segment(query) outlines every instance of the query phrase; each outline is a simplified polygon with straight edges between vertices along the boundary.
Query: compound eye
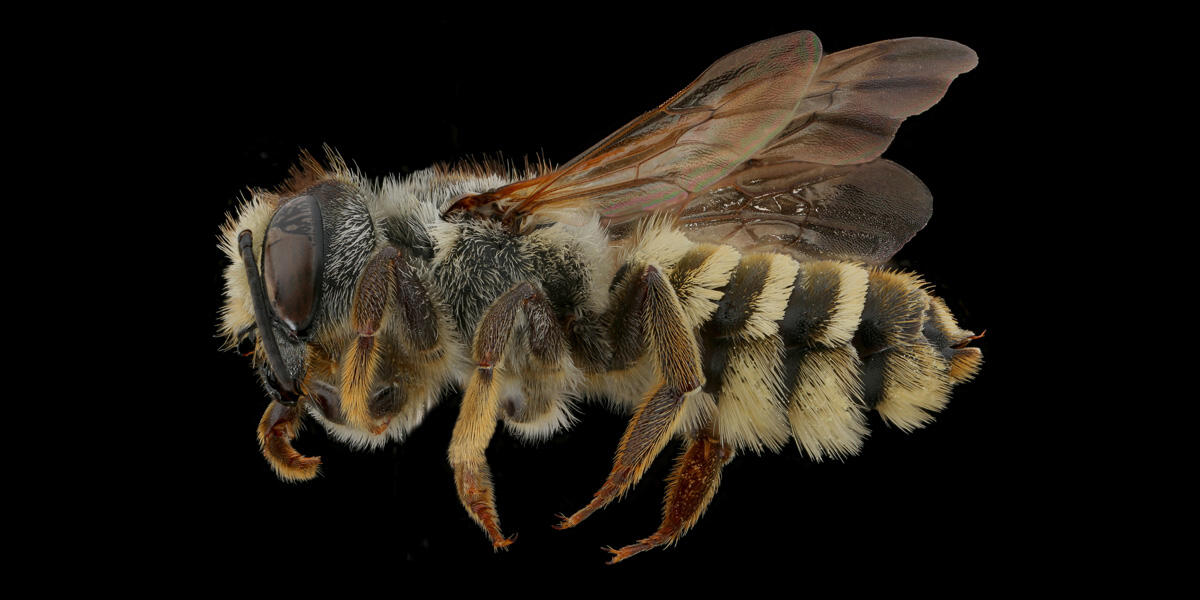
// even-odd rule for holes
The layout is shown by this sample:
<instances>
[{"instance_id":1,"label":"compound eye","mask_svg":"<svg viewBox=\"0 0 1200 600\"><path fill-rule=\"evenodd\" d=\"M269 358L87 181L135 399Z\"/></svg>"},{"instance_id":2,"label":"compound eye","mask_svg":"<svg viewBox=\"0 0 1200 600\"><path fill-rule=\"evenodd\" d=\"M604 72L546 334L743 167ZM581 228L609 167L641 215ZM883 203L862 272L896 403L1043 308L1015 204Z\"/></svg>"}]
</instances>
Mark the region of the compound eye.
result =
<instances>
[{"instance_id":1,"label":"compound eye","mask_svg":"<svg viewBox=\"0 0 1200 600\"><path fill-rule=\"evenodd\" d=\"M304 337L315 316L321 290L324 256L323 229L319 201L313 195L303 195L287 201L273 215L266 234L262 262L267 297L277 317L297 335Z\"/></svg>"}]
</instances>

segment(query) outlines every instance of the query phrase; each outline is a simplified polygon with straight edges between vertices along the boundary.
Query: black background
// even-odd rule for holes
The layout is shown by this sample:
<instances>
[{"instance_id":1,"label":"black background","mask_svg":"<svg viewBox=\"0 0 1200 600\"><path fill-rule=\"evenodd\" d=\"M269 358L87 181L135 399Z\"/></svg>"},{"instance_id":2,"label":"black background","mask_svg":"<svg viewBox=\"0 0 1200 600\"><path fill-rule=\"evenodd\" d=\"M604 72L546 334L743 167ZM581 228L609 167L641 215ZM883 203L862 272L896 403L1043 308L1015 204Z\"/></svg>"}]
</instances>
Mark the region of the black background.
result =
<instances>
[{"instance_id":1,"label":"black background","mask_svg":"<svg viewBox=\"0 0 1200 600\"><path fill-rule=\"evenodd\" d=\"M1069 512L1046 485L1068 479L1041 438L1057 399L1038 386L1053 357L1029 343L1048 334L1029 321L1040 300L1039 227L1014 228L1020 172L1039 141L1012 92L1030 85L1026 58L1003 19L945 13L739 14L734 6L727 15L630 14L552 17L519 14L331 17L313 21L214 27L210 33L148 43L147 53L163 47L172 65L156 73L144 102L154 107L159 173L174 182L170 211L188 244L175 258L191 261L179 286L189 366L186 415L174 419L164 439L137 439L161 460L141 475L170 491L143 516L184 566L306 565L318 573L383 578L382 567L417 575L429 566L496 569L525 581L543 571L665 574L681 568L700 576L719 565L789 564L797 575L827 580L878 572L903 583L944 573L978 572L999 583L1008 572L1035 570L1069 541L1057 522ZM519 535L509 552L495 554L456 498L446 454L458 402L448 396L405 443L363 453L340 446L311 424L295 443L301 451L324 458L321 477L303 484L279 483L259 454L254 430L267 403L244 357L221 351L215 333L224 259L216 249L217 228L249 187L279 184L302 149L319 152L326 143L371 177L403 173L468 156L541 157L560 164L683 87L721 55L755 41L802 28L817 32L827 53L896 36L934 36L962 42L979 52L980 65L955 81L940 104L905 123L886 156L919 175L935 196L930 224L896 258L897 265L923 274L968 329L987 330L981 376L956 390L948 409L929 427L907 436L872 417L872 433L860 457L818 464L802 460L791 447L779 456L740 456L726 468L719 493L698 526L674 548L649 552L617 567L604 567L601 546L628 544L656 529L673 443L630 495L566 533L552 530L555 512L570 512L586 503L605 477L625 420L597 405L585 405L574 429L540 445L525 446L500 429L489 450L504 531ZM196 551L207 542L220 543L220 553Z\"/></svg>"}]
</instances>

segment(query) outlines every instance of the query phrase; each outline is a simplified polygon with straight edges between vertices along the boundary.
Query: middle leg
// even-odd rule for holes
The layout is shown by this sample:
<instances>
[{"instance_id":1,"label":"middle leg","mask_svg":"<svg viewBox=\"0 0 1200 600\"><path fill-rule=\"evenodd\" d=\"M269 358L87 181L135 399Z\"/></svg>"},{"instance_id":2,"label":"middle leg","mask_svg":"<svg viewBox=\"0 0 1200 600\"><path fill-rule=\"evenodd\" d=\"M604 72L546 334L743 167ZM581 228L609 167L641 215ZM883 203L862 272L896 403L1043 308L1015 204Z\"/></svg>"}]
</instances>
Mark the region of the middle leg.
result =
<instances>
[{"instance_id":1,"label":"middle leg","mask_svg":"<svg viewBox=\"0 0 1200 600\"><path fill-rule=\"evenodd\" d=\"M486 460L485 451L495 431L500 414L500 380L496 368L502 361L511 336L518 311L524 313L533 335L528 336L531 354L541 362L551 364L563 359L567 352L566 338L545 295L531 282L522 282L497 299L487 310L475 335L473 353L477 367L468 383L453 434L448 458L454 470L456 486L460 499L470 515L484 530L496 549L507 547L514 539L504 537L500 529L489 467Z\"/></svg>"}]
</instances>

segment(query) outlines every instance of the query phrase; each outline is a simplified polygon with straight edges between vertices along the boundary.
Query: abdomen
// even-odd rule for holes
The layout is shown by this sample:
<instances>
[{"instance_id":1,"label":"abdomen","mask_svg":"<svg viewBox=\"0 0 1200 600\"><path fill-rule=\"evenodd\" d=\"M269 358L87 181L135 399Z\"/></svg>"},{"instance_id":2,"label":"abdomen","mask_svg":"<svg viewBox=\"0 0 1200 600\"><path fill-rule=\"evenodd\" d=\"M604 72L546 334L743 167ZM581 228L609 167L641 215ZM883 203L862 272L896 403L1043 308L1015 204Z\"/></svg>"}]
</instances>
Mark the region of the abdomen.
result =
<instances>
[{"instance_id":1,"label":"abdomen","mask_svg":"<svg viewBox=\"0 0 1200 600\"><path fill-rule=\"evenodd\" d=\"M965 347L974 334L959 328L944 302L930 293L927 285L917 275L841 261L797 261L787 255L770 253L742 254L728 246L692 243L677 231L647 231L626 253L627 272L636 272L639 264L653 263L668 273L698 339L705 382L700 391L690 396L681 430L714 419L722 441L741 451L781 450L792 439L802 453L816 460L857 454L868 431L866 412L876 410L886 422L908 431L924 426L946 405L952 387L973 377L983 360L979 349Z\"/></svg>"}]
</instances>

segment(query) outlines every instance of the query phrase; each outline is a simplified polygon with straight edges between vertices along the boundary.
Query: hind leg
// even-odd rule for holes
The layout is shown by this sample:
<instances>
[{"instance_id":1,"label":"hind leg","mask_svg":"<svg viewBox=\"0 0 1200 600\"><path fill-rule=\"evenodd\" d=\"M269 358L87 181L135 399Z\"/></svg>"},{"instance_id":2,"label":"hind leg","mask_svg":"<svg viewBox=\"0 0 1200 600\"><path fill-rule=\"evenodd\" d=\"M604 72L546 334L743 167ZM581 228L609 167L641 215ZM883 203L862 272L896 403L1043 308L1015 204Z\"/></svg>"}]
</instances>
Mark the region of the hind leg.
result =
<instances>
[{"instance_id":1,"label":"hind leg","mask_svg":"<svg viewBox=\"0 0 1200 600\"><path fill-rule=\"evenodd\" d=\"M614 555L609 564L614 564L639 553L659 546L674 543L690 529L704 512L718 488L722 469L735 455L733 448L722 443L711 427L707 427L692 436L677 461L669 480L665 503L664 516L659 528L652 535L617 550L610 548L605 549Z\"/></svg>"},{"instance_id":2,"label":"hind leg","mask_svg":"<svg viewBox=\"0 0 1200 600\"><path fill-rule=\"evenodd\" d=\"M682 306L671 284L655 266L646 266L641 279L641 332L651 354L657 362L661 382L640 404L619 444L612 471L603 485L589 504L569 517L564 518L555 528L564 529L574 526L624 493L637 482L668 441L678 421L687 394L699 388L703 380L697 343L686 321Z\"/></svg>"}]
</instances>

